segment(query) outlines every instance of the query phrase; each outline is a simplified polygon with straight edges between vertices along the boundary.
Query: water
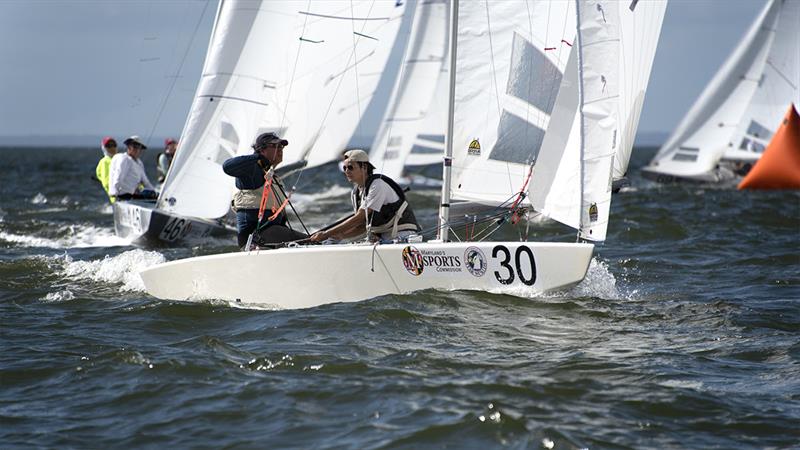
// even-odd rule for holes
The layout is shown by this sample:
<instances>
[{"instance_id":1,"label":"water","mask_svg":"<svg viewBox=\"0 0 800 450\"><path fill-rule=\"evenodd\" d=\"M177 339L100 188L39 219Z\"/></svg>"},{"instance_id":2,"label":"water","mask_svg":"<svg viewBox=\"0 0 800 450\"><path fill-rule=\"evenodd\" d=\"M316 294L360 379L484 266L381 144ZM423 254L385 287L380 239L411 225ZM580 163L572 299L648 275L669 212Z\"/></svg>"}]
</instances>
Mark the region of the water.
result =
<instances>
[{"instance_id":1,"label":"water","mask_svg":"<svg viewBox=\"0 0 800 450\"><path fill-rule=\"evenodd\" d=\"M277 311L216 302L188 303L159 301L144 294L137 270L167 260L234 249L233 239L197 242L180 249L141 250L114 236L111 211L97 185L89 179L100 153L92 149L5 149L0 151L0 428L1 447L98 448L186 448L556 448L800 448L800 195L792 192L742 192L719 188L654 185L633 174L633 187L615 198L607 243L599 247L586 280L568 292L531 299L486 293L430 291L295 311ZM296 199L310 227L346 211L347 189L333 168L303 174L303 195ZM427 226L435 221L436 192L415 192L410 198ZM572 240L572 232L548 223L531 234ZM638 152L633 167L647 160L647 152ZM282 281L263 278L264 289Z\"/></svg>"}]
</instances>

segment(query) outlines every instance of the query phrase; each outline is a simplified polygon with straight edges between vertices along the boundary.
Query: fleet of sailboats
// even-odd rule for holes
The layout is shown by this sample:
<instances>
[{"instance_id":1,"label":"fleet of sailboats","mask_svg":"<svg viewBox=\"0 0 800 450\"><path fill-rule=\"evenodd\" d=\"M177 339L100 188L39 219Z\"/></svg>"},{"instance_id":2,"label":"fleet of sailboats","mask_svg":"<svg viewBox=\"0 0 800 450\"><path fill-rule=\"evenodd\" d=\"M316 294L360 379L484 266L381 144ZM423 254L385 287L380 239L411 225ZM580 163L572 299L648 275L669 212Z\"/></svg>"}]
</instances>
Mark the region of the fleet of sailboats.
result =
<instances>
[{"instance_id":1,"label":"fleet of sailboats","mask_svg":"<svg viewBox=\"0 0 800 450\"><path fill-rule=\"evenodd\" d=\"M446 142L443 169L442 203L436 239L424 241L425 233L403 242L310 246L298 245L281 249L229 253L167 262L140 272L148 293L157 297L178 300L207 298L270 304L286 308L298 308L431 288L500 291L527 295L568 287L583 280L592 257L593 243L492 241L454 234L459 218L450 218L449 203L458 200L505 206L506 217L532 207L540 213L575 228L581 241L605 240L614 174L628 165L624 147L631 146L666 3L603 1L540 1L510 0L494 2L450 1L450 20ZM378 33L379 29L365 30L378 17L392 17L373 11L359 14L351 10L325 14L315 13L312 17L335 16L349 25L311 35L303 30L301 38L328 42ZM297 73L311 76L300 91L281 90L283 102L269 103L267 116L280 121L300 120L304 115L289 114L286 105L302 104L314 90L314 67ZM324 120L303 120L305 126L292 136L294 121L285 129L288 140L308 149L323 132L335 132ZM271 29L271 38L291 46L301 21L287 20L282 29ZM395 118L415 108L402 106L402 98L393 102ZM442 70L419 66L431 83ZM294 74L292 59L274 69ZM398 86L411 79L416 69L406 67L408 76L401 76ZM276 282L266 288L256 281L267 275ZM630 57L647 68L625 68ZM222 9L238 10L239 2L223 2ZM360 61L345 53L330 60ZM440 59L445 55L439 44L430 54ZM647 33L641 36L643 19L650 20ZM408 9L424 15L425 8L419 5ZM436 5L429 5L428 16L435 17ZM496 223L493 219L484 229L490 234ZM304 47L300 47L296 59L304 59ZM414 139L420 132L402 130ZM229 58L243 60L245 55L233 55ZM425 111L429 104L415 107Z\"/></svg>"},{"instance_id":2,"label":"fleet of sailboats","mask_svg":"<svg viewBox=\"0 0 800 450\"><path fill-rule=\"evenodd\" d=\"M800 102L800 0L769 0L744 37L710 82L679 125L643 172L646 177L663 182L679 181L718 182L734 179L737 174L744 173L760 157L780 124L787 106Z\"/></svg>"},{"instance_id":3,"label":"fleet of sailboats","mask_svg":"<svg viewBox=\"0 0 800 450\"><path fill-rule=\"evenodd\" d=\"M115 225L119 235L162 243L175 243L186 237L206 235L224 230L221 220L229 212L235 181L221 170L221 165L227 158L252 152L250 144L260 133L272 131L291 142L285 153L285 165L313 167L339 158L358 127L364 111L375 98L374 94L380 82L393 83L397 71L385 70L391 53L405 48L400 29L409 27L413 11L402 2L342 1L310 2L306 5L293 2L221 0L219 5L200 81L180 141L180 145L156 204L137 202L116 202L115 207Z\"/></svg>"}]
</instances>

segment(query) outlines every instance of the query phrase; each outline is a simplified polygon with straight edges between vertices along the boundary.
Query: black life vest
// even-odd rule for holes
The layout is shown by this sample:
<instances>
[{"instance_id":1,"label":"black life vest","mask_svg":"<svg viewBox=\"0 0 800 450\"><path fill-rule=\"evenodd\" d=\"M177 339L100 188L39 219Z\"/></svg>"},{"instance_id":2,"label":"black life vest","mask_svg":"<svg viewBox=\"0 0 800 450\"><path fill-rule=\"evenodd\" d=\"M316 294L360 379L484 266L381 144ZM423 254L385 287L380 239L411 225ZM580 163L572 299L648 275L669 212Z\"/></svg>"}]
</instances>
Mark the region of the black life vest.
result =
<instances>
[{"instance_id":1,"label":"black life vest","mask_svg":"<svg viewBox=\"0 0 800 450\"><path fill-rule=\"evenodd\" d=\"M366 181L363 192L363 198L366 199L369 193L370 187L375 180L380 179L389 185L397 195L399 199L395 202L382 205L379 211L368 211L367 221L371 232L375 234L379 234L391 232L391 237L395 237L397 231L421 231L414 214L407 202L404 192L396 182L387 176L379 174L372 174ZM357 213L361 206L362 197L359 193L358 186L355 186L351 194L351 200L353 204L354 212Z\"/></svg>"}]
</instances>

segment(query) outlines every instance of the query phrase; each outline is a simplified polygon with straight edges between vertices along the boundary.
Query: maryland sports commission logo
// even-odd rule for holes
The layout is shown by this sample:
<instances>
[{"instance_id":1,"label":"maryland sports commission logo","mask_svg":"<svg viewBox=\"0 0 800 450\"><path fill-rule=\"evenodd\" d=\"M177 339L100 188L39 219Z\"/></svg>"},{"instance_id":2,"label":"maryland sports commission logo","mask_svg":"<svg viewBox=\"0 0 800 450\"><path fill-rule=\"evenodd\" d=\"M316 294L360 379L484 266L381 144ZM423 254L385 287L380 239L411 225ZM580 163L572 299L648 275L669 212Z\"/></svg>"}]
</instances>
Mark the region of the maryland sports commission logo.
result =
<instances>
[{"instance_id":1,"label":"maryland sports commission logo","mask_svg":"<svg viewBox=\"0 0 800 450\"><path fill-rule=\"evenodd\" d=\"M412 246L406 246L402 252L402 257L405 268L411 275L417 276L422 273L424 268L422 255L419 250Z\"/></svg>"},{"instance_id":2,"label":"maryland sports commission logo","mask_svg":"<svg viewBox=\"0 0 800 450\"><path fill-rule=\"evenodd\" d=\"M464 257L464 263L467 269L473 276L480 277L484 275L487 269L486 257L480 249L476 247L469 247L465 250Z\"/></svg>"}]
</instances>

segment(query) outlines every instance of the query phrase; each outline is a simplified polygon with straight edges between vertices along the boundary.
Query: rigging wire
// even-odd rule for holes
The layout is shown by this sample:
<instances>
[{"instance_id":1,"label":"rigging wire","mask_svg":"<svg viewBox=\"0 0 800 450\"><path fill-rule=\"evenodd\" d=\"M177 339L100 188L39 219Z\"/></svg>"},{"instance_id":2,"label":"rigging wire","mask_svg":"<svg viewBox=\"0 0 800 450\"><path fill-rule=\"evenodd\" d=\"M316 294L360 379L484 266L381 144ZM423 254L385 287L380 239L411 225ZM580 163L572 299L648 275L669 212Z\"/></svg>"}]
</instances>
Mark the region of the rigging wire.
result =
<instances>
[{"instance_id":1,"label":"rigging wire","mask_svg":"<svg viewBox=\"0 0 800 450\"><path fill-rule=\"evenodd\" d=\"M153 135L163 113L166 107L167 103L176 84L180 73L191 50L191 45L195 38L202 22L202 20L208 7L209 3L207 0L204 4L203 9L198 19L186 49L181 59L177 69L176 74L172 79L167 92L163 99L160 107L146 141L149 142Z\"/></svg>"}]
</instances>

